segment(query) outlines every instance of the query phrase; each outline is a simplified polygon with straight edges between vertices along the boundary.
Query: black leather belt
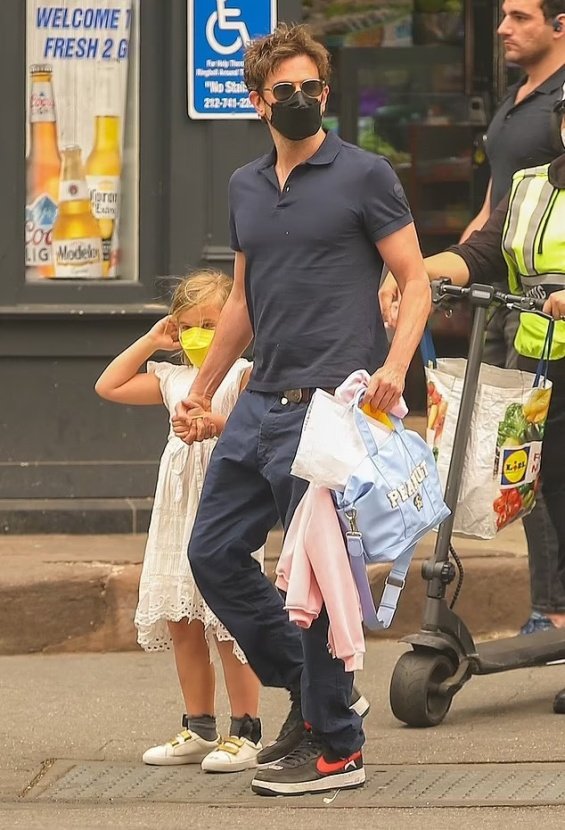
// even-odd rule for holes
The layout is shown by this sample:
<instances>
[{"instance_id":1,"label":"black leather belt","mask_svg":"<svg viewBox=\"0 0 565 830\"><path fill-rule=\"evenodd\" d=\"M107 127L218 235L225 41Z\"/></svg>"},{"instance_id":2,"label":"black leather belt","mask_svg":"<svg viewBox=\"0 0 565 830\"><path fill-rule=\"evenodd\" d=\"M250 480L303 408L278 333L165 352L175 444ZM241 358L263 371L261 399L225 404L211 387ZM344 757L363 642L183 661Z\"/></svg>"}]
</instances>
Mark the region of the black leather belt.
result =
<instances>
[{"instance_id":1,"label":"black leather belt","mask_svg":"<svg viewBox=\"0 0 565 830\"><path fill-rule=\"evenodd\" d=\"M284 390L280 395L280 400L283 405L290 403L298 404L301 403L308 403L316 390L316 386L309 388L303 388ZM335 393L335 388L323 388L324 391L332 395Z\"/></svg>"}]
</instances>

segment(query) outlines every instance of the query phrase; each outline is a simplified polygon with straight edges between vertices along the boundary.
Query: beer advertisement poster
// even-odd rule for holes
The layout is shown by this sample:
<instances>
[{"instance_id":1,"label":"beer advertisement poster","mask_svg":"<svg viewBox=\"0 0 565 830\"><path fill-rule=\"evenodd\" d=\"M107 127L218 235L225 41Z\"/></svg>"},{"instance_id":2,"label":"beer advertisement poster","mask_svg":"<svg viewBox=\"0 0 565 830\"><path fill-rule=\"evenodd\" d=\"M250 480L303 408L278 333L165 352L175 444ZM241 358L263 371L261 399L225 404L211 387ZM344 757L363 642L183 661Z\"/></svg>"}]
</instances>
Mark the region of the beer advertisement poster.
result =
<instances>
[{"instance_id":1,"label":"beer advertisement poster","mask_svg":"<svg viewBox=\"0 0 565 830\"><path fill-rule=\"evenodd\" d=\"M25 245L26 280L31 281L50 279L103 279L120 277L119 225L124 123L126 108L129 45L132 22L132 0L27 0L27 123Z\"/></svg>"}]
</instances>

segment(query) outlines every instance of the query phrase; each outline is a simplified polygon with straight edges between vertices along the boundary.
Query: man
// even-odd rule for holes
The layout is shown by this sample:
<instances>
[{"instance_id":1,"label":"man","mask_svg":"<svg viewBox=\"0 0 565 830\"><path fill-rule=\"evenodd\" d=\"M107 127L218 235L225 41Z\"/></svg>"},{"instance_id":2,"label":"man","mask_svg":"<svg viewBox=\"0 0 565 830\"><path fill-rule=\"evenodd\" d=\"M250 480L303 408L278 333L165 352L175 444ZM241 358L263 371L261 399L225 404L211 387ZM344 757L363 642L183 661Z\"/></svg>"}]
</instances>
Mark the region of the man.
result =
<instances>
[{"instance_id":1,"label":"man","mask_svg":"<svg viewBox=\"0 0 565 830\"><path fill-rule=\"evenodd\" d=\"M430 280L437 279L447 274L456 285L465 285L469 282L499 282L506 276L506 290L513 294L523 293L546 300L542 310L556 320L548 363L548 376L552 382L551 399L545 423L541 464L542 488L558 541L556 564L557 577L565 585L565 478L562 461L565 448L565 259L564 255L565 201L565 85L550 122L552 138L556 151L561 153L550 163L519 171L514 175L511 191L494 210L484 227L472 234L469 240L424 260ZM515 342L521 369L535 373L543 352L549 324L538 315L527 313L520 315L520 324ZM391 293L384 291L381 299L383 315L388 322L393 322L390 301ZM556 713L565 715L565 688L555 696L553 707Z\"/></svg>"},{"instance_id":2,"label":"man","mask_svg":"<svg viewBox=\"0 0 565 830\"><path fill-rule=\"evenodd\" d=\"M555 103L561 99L561 91L565 78L565 0L506 0L502 5L503 18L498 29L507 62L521 67L525 74L521 81L510 87L493 118L486 135L486 149L491 169L491 177L483 206L462 235L461 241L466 240L474 231L482 228L492 212L510 190L513 174L518 170L550 162L560 153L552 139L552 113ZM558 575L557 562L557 537L543 498L539 500L535 509L523 522L528 543L532 612L521 633L531 633L548 628L565 626L565 589ZM516 368L519 361L514 342L519 323L519 313L499 307L489 320L483 358L486 363L508 368ZM388 280L383 286L383 297L392 287ZM496 287L504 291L504 284Z\"/></svg>"},{"instance_id":3,"label":"man","mask_svg":"<svg viewBox=\"0 0 565 830\"><path fill-rule=\"evenodd\" d=\"M229 191L231 244L235 252L234 287L219 320L212 346L186 401L179 407L174 429L189 441L203 437L212 396L227 370L254 337L254 369L211 458L188 553L195 580L209 605L238 641L263 685L288 688L294 703L278 743L257 760L279 762L257 772L251 787L256 793L268 795L290 795L361 786L365 779L361 750L364 738L360 717L350 707L353 676L328 651L328 621L325 609L309 629L302 632L288 620L280 595L250 557L279 519L286 529L307 485L289 474L308 404L315 387L333 390L355 369L366 368L372 374L364 401L388 412L401 397L409 364L420 339L430 307L430 291L410 211L401 186L388 161L347 144L321 126L328 95L329 55L302 27L280 26L274 33L249 45L243 70L253 106L270 131L274 151L234 172ZM396 335L387 355L387 341L376 295L383 262L396 273L403 292Z\"/></svg>"},{"instance_id":4,"label":"man","mask_svg":"<svg viewBox=\"0 0 565 830\"><path fill-rule=\"evenodd\" d=\"M513 175L517 170L550 162L557 154L551 138L551 115L565 79L565 0L506 0L502 6L503 19L498 29L507 62L521 67L526 75L508 90L489 126L486 137L486 150L491 170L491 176L482 208L463 233L461 242L475 230L482 228L494 209L509 191ZM513 335L509 345L513 346Z\"/></svg>"},{"instance_id":5,"label":"man","mask_svg":"<svg viewBox=\"0 0 565 830\"><path fill-rule=\"evenodd\" d=\"M551 112L565 79L565 0L508 0L502 5L503 18L498 30L507 62L521 66L526 76L510 88L494 116L487 133L486 149L491 169L491 179L483 207L462 236L463 241L475 230L483 226L491 213L510 189L512 176L517 170L550 162L557 154L551 135ZM542 498L532 513L523 522L528 544L532 610L530 618L521 629L523 634L548 628L565 626L565 588L559 579L557 567L557 536ZM490 319L485 340L484 361L490 364L515 369L519 363L514 341L519 323L519 313L499 307Z\"/></svg>"}]
</instances>

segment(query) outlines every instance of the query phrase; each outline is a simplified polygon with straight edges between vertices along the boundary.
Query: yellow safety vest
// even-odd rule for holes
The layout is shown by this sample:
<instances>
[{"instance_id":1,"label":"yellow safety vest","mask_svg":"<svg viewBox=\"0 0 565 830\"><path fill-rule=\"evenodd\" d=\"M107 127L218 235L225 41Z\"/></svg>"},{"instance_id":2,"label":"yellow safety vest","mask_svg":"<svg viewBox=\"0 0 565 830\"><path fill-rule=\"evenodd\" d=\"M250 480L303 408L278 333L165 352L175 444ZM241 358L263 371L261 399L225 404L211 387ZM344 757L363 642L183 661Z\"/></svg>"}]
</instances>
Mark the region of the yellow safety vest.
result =
<instances>
[{"instance_id":1,"label":"yellow safety vest","mask_svg":"<svg viewBox=\"0 0 565 830\"><path fill-rule=\"evenodd\" d=\"M556 188L549 180L548 171L550 164L519 171L514 175L509 204L503 234L502 249L508 268L508 280L511 293L522 294L544 299L552 292L565 289L565 189ZM535 359L541 356L549 321L533 313L522 313L514 345L519 354ZM557 321L555 325L550 360L565 358L565 322Z\"/></svg>"}]
</instances>

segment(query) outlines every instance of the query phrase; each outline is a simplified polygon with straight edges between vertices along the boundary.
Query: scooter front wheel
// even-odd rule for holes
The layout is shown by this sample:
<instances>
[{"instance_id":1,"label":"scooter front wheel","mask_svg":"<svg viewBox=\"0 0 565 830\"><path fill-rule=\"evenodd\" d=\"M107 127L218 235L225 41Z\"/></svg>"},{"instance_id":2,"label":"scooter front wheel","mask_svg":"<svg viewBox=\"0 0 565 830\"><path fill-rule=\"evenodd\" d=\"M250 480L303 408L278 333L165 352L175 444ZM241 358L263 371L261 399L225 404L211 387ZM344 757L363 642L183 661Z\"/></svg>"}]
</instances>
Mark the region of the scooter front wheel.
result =
<instances>
[{"instance_id":1,"label":"scooter front wheel","mask_svg":"<svg viewBox=\"0 0 565 830\"><path fill-rule=\"evenodd\" d=\"M431 649L419 649L414 651L405 653L399 658L392 675L390 687L390 703L393 714L401 721L412 727L425 727L436 726L443 720L450 708L453 695L440 691L440 684L455 673L456 667L453 661L447 654Z\"/></svg>"}]
</instances>

